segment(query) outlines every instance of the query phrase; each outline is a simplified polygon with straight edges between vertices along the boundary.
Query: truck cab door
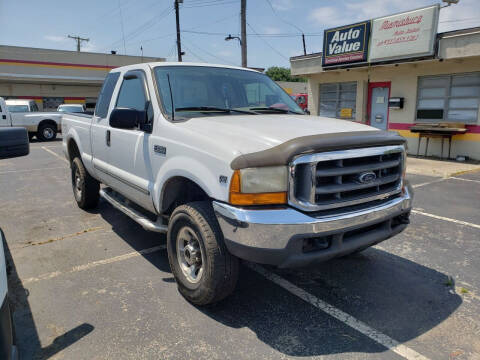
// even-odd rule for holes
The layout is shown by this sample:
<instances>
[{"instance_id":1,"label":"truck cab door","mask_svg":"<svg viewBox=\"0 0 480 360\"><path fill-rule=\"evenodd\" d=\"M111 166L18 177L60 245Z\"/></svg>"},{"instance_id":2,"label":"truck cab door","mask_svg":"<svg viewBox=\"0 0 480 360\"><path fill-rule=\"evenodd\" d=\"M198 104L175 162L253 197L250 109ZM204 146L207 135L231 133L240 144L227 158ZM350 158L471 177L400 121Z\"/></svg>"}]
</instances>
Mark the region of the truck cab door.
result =
<instances>
[{"instance_id":1,"label":"truck cab door","mask_svg":"<svg viewBox=\"0 0 480 360\"><path fill-rule=\"evenodd\" d=\"M98 179L108 184L110 178L108 175L108 156L110 129L109 122L109 113L113 107L111 104L112 96L119 78L120 74L118 71L107 75L100 92L96 106L94 115L92 118L90 135L91 137L93 171Z\"/></svg>"},{"instance_id":2,"label":"truck cab door","mask_svg":"<svg viewBox=\"0 0 480 360\"><path fill-rule=\"evenodd\" d=\"M127 108L147 112L147 122L132 129L124 129L109 127L110 133L108 152L108 158L110 178L108 182L110 186L134 202L149 210L154 211L151 195L153 180L150 157L151 130L153 122L153 112L145 73L141 70L133 70L128 72L123 76L114 108Z\"/></svg>"}]
</instances>

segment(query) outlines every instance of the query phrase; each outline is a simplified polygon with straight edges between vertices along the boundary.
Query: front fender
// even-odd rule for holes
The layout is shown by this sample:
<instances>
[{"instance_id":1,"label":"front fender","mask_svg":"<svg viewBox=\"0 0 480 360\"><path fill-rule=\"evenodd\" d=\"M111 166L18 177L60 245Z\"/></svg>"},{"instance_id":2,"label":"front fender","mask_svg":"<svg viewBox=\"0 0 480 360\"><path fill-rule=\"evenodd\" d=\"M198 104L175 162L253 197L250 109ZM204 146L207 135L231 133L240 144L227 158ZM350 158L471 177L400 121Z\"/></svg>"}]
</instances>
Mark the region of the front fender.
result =
<instances>
[{"instance_id":1,"label":"front fender","mask_svg":"<svg viewBox=\"0 0 480 360\"><path fill-rule=\"evenodd\" d=\"M218 166L208 167L201 162L190 157L182 156L176 156L167 160L162 166L156 177L155 183L153 189L152 195L155 208L160 212L164 187L171 178L178 177L184 177L194 182L210 197L225 202L228 198L228 183L219 183L219 175L226 172ZM230 173L224 175L230 176Z\"/></svg>"}]
</instances>

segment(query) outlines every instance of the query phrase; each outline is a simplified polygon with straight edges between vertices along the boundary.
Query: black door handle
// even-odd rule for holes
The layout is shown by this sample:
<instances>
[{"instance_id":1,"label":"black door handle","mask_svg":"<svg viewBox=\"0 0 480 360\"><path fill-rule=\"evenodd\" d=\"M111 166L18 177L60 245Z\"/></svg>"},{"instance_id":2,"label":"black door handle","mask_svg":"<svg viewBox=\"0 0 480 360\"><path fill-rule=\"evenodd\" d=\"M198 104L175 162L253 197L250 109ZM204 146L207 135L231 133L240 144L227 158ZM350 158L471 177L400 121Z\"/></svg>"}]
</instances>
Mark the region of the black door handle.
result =
<instances>
[{"instance_id":1,"label":"black door handle","mask_svg":"<svg viewBox=\"0 0 480 360\"><path fill-rule=\"evenodd\" d=\"M111 140L111 134L110 130L107 130L106 133L106 142L107 146L110 146Z\"/></svg>"}]
</instances>

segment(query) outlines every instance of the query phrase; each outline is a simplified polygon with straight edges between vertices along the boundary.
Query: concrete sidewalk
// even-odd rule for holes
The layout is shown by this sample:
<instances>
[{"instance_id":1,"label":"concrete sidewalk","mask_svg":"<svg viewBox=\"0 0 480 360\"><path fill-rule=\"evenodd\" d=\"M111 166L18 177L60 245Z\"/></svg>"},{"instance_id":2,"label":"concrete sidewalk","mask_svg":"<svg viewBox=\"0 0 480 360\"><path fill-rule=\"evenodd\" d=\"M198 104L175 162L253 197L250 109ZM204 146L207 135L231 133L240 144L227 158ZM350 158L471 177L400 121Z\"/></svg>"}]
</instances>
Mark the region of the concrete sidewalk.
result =
<instances>
[{"instance_id":1,"label":"concrete sidewalk","mask_svg":"<svg viewBox=\"0 0 480 360\"><path fill-rule=\"evenodd\" d=\"M453 161L438 160L410 157L407 158L407 173L411 174L441 177L447 177L459 175L466 172L480 171L480 165L476 164L471 164Z\"/></svg>"}]
</instances>

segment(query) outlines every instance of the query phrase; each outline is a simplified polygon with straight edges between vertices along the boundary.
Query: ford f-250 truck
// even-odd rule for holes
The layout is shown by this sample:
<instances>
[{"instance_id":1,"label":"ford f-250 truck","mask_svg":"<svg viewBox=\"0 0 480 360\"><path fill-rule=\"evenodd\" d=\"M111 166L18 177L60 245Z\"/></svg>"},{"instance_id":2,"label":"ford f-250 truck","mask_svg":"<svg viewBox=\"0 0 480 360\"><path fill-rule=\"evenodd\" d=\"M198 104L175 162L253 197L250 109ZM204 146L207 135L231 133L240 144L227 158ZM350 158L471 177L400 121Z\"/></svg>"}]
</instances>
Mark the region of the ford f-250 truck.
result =
<instances>
[{"instance_id":1,"label":"ford f-250 truck","mask_svg":"<svg viewBox=\"0 0 480 360\"><path fill-rule=\"evenodd\" d=\"M214 65L179 63L147 63L118 68L111 71L104 82L93 116L66 113L63 118L63 149L70 163L73 193L79 207L86 209L96 206L100 196L148 230L166 233L169 263L181 294L194 304L202 305L218 301L232 292L236 284L240 259L283 267L303 266L360 251L400 233L408 225L413 193L405 178L405 139L394 133L384 132L359 123L329 118L305 115L292 98L264 74L248 69Z\"/></svg>"},{"instance_id":2,"label":"ford f-250 truck","mask_svg":"<svg viewBox=\"0 0 480 360\"><path fill-rule=\"evenodd\" d=\"M0 127L23 127L27 129L30 140L35 135L39 141L50 141L56 138L57 133L61 132L61 120L62 114L54 112L40 112L34 100L13 99L5 100L0 97Z\"/></svg>"}]
</instances>

